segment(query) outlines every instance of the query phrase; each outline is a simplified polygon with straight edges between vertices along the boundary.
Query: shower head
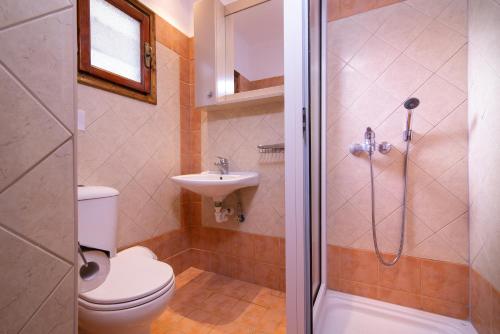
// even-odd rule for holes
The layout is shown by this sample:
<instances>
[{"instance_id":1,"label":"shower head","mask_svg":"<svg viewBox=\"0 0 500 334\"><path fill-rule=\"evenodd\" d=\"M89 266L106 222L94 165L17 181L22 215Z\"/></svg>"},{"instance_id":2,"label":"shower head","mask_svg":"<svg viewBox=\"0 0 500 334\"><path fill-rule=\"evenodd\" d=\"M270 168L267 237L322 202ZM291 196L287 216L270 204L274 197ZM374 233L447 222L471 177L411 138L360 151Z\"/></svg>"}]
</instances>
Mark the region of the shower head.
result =
<instances>
[{"instance_id":1,"label":"shower head","mask_svg":"<svg viewBox=\"0 0 500 334\"><path fill-rule=\"evenodd\" d=\"M404 104L405 109L409 110L413 110L413 109L417 108L420 102L418 98L412 97L405 101Z\"/></svg>"}]
</instances>

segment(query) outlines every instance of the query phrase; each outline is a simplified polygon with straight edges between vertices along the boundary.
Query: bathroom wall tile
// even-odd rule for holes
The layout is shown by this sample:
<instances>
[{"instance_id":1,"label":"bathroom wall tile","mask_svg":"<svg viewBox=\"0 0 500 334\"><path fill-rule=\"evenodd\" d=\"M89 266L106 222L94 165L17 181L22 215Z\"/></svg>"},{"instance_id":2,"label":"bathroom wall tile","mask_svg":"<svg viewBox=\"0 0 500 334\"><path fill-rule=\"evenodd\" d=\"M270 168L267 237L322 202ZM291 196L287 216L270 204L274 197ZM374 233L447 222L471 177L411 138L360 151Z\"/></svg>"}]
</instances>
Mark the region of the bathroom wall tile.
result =
<instances>
[{"instance_id":1,"label":"bathroom wall tile","mask_svg":"<svg viewBox=\"0 0 500 334\"><path fill-rule=\"evenodd\" d=\"M92 87L84 85L77 85L77 105L79 109L85 112L85 126L88 127L106 112L110 110L112 105L111 103L112 97L112 93L105 91L97 91Z\"/></svg>"},{"instance_id":2,"label":"bathroom wall tile","mask_svg":"<svg viewBox=\"0 0 500 334\"><path fill-rule=\"evenodd\" d=\"M254 255L256 259L260 259L271 264L279 264L281 255L279 243L280 239L272 237L255 235L253 243L254 245Z\"/></svg>"},{"instance_id":3,"label":"bathroom wall tile","mask_svg":"<svg viewBox=\"0 0 500 334\"><path fill-rule=\"evenodd\" d=\"M407 209L405 220L405 235L403 253L405 254L410 253L423 241L430 237L434 232L421 220L414 215L411 211ZM389 241L393 254L399 247L400 238L401 236L400 231L402 220L402 207L400 207L377 225L378 236Z\"/></svg>"},{"instance_id":4,"label":"bathroom wall tile","mask_svg":"<svg viewBox=\"0 0 500 334\"><path fill-rule=\"evenodd\" d=\"M392 14L396 9L399 5L394 6L390 6L386 3L382 4L380 0L378 0L379 4L385 7L383 7L367 11L354 16L352 18L354 21L362 26L366 29L373 33L375 33L385 22ZM398 1L392 1L395 2L400 2Z\"/></svg>"},{"instance_id":5,"label":"bathroom wall tile","mask_svg":"<svg viewBox=\"0 0 500 334\"><path fill-rule=\"evenodd\" d=\"M436 299L422 296L422 309L425 311L439 314L447 316L465 320L468 318L469 310L467 305L445 301L440 299Z\"/></svg>"},{"instance_id":6,"label":"bathroom wall tile","mask_svg":"<svg viewBox=\"0 0 500 334\"><path fill-rule=\"evenodd\" d=\"M467 152L464 148L450 139L445 132L443 132L438 128L434 128L420 141L411 150L410 159L426 172L435 178L439 177L465 157ZM432 150L428 149L432 146Z\"/></svg>"},{"instance_id":7,"label":"bathroom wall tile","mask_svg":"<svg viewBox=\"0 0 500 334\"><path fill-rule=\"evenodd\" d=\"M468 205L468 194L467 173L468 169L467 162L468 164L467 158L464 158L448 170L438 178L438 182L451 192L454 195L460 199L464 204Z\"/></svg>"},{"instance_id":8,"label":"bathroom wall tile","mask_svg":"<svg viewBox=\"0 0 500 334\"><path fill-rule=\"evenodd\" d=\"M491 328L492 321L494 317L493 309L492 291L490 284L480 274L474 270L471 270L471 320L478 333L492 333Z\"/></svg>"},{"instance_id":9,"label":"bathroom wall tile","mask_svg":"<svg viewBox=\"0 0 500 334\"><path fill-rule=\"evenodd\" d=\"M394 162L376 177L376 182L383 184L384 188L395 196L400 203L403 199L404 185L401 173L404 171L404 160L402 159ZM408 164L408 169L407 196L410 197L428 185L433 181L433 178L410 160Z\"/></svg>"},{"instance_id":10,"label":"bathroom wall tile","mask_svg":"<svg viewBox=\"0 0 500 334\"><path fill-rule=\"evenodd\" d=\"M328 57L327 70L327 81L329 82L339 74L342 69L346 64L346 62L336 55L331 51Z\"/></svg>"},{"instance_id":11,"label":"bathroom wall tile","mask_svg":"<svg viewBox=\"0 0 500 334\"><path fill-rule=\"evenodd\" d=\"M39 1L35 3L29 1L7 0L0 5L0 29L4 28L7 26L12 25L39 16L55 11L59 10L72 4L68 0L45 1Z\"/></svg>"},{"instance_id":12,"label":"bathroom wall tile","mask_svg":"<svg viewBox=\"0 0 500 334\"><path fill-rule=\"evenodd\" d=\"M348 112L346 112L339 116L337 120L328 128L327 137L328 142L336 145L347 153L350 144L359 140L361 134L366 130L365 123L361 121L358 117Z\"/></svg>"},{"instance_id":13,"label":"bathroom wall tile","mask_svg":"<svg viewBox=\"0 0 500 334\"><path fill-rule=\"evenodd\" d=\"M341 266L342 270L340 274L340 279L347 279L363 283L376 285L379 281L378 272L378 261L374 253L352 249L347 249L343 248L341 254Z\"/></svg>"},{"instance_id":14,"label":"bathroom wall tile","mask_svg":"<svg viewBox=\"0 0 500 334\"><path fill-rule=\"evenodd\" d=\"M467 92L467 58L468 44L465 44L460 50L441 67L437 73L440 76L463 91L463 92Z\"/></svg>"},{"instance_id":15,"label":"bathroom wall tile","mask_svg":"<svg viewBox=\"0 0 500 334\"><path fill-rule=\"evenodd\" d=\"M359 165L354 159L348 156L345 159L332 169L328 176L332 181L332 186L335 187L344 198L349 199L366 185L369 183L369 176L366 172L366 169Z\"/></svg>"},{"instance_id":16,"label":"bathroom wall tile","mask_svg":"<svg viewBox=\"0 0 500 334\"><path fill-rule=\"evenodd\" d=\"M0 296L0 319L2 331L9 333L14 333L19 331L25 323L48 296L52 290L67 272L71 268L68 264L37 247L0 228L0 263L10 270L5 271L0 278L0 284L2 287L2 293Z\"/></svg>"},{"instance_id":17,"label":"bathroom wall tile","mask_svg":"<svg viewBox=\"0 0 500 334\"><path fill-rule=\"evenodd\" d=\"M139 212L137 219L141 226L148 231L151 237L158 235L154 232L159 228L159 224L168 223L163 220L165 215L165 211L153 200L149 199Z\"/></svg>"},{"instance_id":18,"label":"bathroom wall tile","mask_svg":"<svg viewBox=\"0 0 500 334\"><path fill-rule=\"evenodd\" d=\"M134 176L141 170L148 161L150 159L150 155L147 151L144 146L138 138L134 136L128 140L126 144L122 145L120 149L116 153L114 156L121 162L124 168L128 173L129 175ZM81 153L87 153L86 151Z\"/></svg>"},{"instance_id":19,"label":"bathroom wall tile","mask_svg":"<svg viewBox=\"0 0 500 334\"><path fill-rule=\"evenodd\" d=\"M347 62L356 54L370 37L371 33L360 25L350 18L346 18L331 23L328 27L327 37L328 36L327 46L331 53L338 56L343 60Z\"/></svg>"},{"instance_id":20,"label":"bathroom wall tile","mask_svg":"<svg viewBox=\"0 0 500 334\"><path fill-rule=\"evenodd\" d=\"M437 231L467 211L467 206L451 194L443 187L436 182L433 182L410 199L408 203L409 208L414 212L416 216L423 220L433 231Z\"/></svg>"},{"instance_id":21,"label":"bathroom wall tile","mask_svg":"<svg viewBox=\"0 0 500 334\"><path fill-rule=\"evenodd\" d=\"M434 18L443 12L450 3L455 0L408 0L404 2L413 8L424 13L429 16Z\"/></svg>"},{"instance_id":22,"label":"bathroom wall tile","mask_svg":"<svg viewBox=\"0 0 500 334\"><path fill-rule=\"evenodd\" d=\"M396 5L392 14L382 25L376 33L376 36L388 43L400 51L404 51L411 43L426 27L431 22L431 18L415 10L405 3L401 5Z\"/></svg>"},{"instance_id":23,"label":"bathroom wall tile","mask_svg":"<svg viewBox=\"0 0 500 334\"><path fill-rule=\"evenodd\" d=\"M449 84L438 76L434 75L431 79L424 84L419 90L415 92L415 96L418 96L421 102L418 110L420 115L433 124L437 124L444 118L452 112L452 111L466 100L466 95L461 91L455 87Z\"/></svg>"},{"instance_id":24,"label":"bathroom wall tile","mask_svg":"<svg viewBox=\"0 0 500 334\"><path fill-rule=\"evenodd\" d=\"M0 135L0 171L0 192L7 186L46 155L56 148L71 135L66 130L16 82L14 78L7 73L5 69L0 68L0 81L2 85L0 92L0 99L3 103L4 109L0 116L0 123L5 125ZM8 158L16 155L16 159Z\"/></svg>"},{"instance_id":25,"label":"bathroom wall tile","mask_svg":"<svg viewBox=\"0 0 500 334\"><path fill-rule=\"evenodd\" d=\"M341 266L342 261L341 260L341 254L342 256L341 248L336 246L327 245L327 279L329 288L332 282L339 279L342 271Z\"/></svg>"},{"instance_id":26,"label":"bathroom wall tile","mask_svg":"<svg viewBox=\"0 0 500 334\"><path fill-rule=\"evenodd\" d=\"M422 278L421 287L423 295L462 304L463 305L467 304L469 299L468 296L469 271L467 266L446 263L429 260L421 260L421 272Z\"/></svg>"},{"instance_id":27,"label":"bathroom wall tile","mask_svg":"<svg viewBox=\"0 0 500 334\"><path fill-rule=\"evenodd\" d=\"M74 328L74 313L75 311L73 305L75 286L74 282L75 280L72 269L70 271L52 294L45 302L42 306L34 315L20 333L23 334L45 334L49 333L58 334L63 334L72 333Z\"/></svg>"},{"instance_id":28,"label":"bathroom wall tile","mask_svg":"<svg viewBox=\"0 0 500 334\"><path fill-rule=\"evenodd\" d=\"M81 157L77 166L78 172L79 180L85 180L89 176L110 157L110 153L100 149L99 143L94 136L86 132L80 131L78 133L78 143L77 141L78 156Z\"/></svg>"},{"instance_id":29,"label":"bathroom wall tile","mask_svg":"<svg viewBox=\"0 0 500 334\"><path fill-rule=\"evenodd\" d=\"M332 21L341 18L340 9L340 4L341 0L329 0L327 4L327 17L328 21Z\"/></svg>"},{"instance_id":30,"label":"bathroom wall tile","mask_svg":"<svg viewBox=\"0 0 500 334\"><path fill-rule=\"evenodd\" d=\"M73 109L74 73L68 69L74 67L73 58L73 30L72 23L74 19L74 13L72 8L52 15L40 20L35 20L0 32L0 43L3 47L0 51L0 59L4 65L10 69L14 74L57 118L70 132L74 129L74 114L67 111ZM54 3L58 7L62 5L58 0ZM4 9L12 6L10 0L8 5ZM33 7L42 9L38 5Z\"/></svg>"},{"instance_id":31,"label":"bathroom wall tile","mask_svg":"<svg viewBox=\"0 0 500 334\"><path fill-rule=\"evenodd\" d=\"M413 308L420 309L422 306L421 296L414 294L402 291L395 290L383 288L378 288L378 299L387 302L395 304Z\"/></svg>"},{"instance_id":32,"label":"bathroom wall tile","mask_svg":"<svg viewBox=\"0 0 500 334\"><path fill-rule=\"evenodd\" d=\"M377 200L375 207L375 217L376 221L380 221L389 215L400 206L399 200L390 193L381 183L375 182L375 195ZM368 220L371 220L371 185L367 185L348 201Z\"/></svg>"},{"instance_id":33,"label":"bathroom wall tile","mask_svg":"<svg viewBox=\"0 0 500 334\"><path fill-rule=\"evenodd\" d=\"M283 273L278 267L271 265L263 263L257 262L255 265L255 275L254 280L255 278L255 283L261 285L269 287L273 289L279 290L282 286L282 282L284 278Z\"/></svg>"},{"instance_id":34,"label":"bathroom wall tile","mask_svg":"<svg viewBox=\"0 0 500 334\"><path fill-rule=\"evenodd\" d=\"M376 80L397 57L400 53L399 51L375 36L373 36L364 44L360 51L356 53L356 54L348 64L362 73L371 80Z\"/></svg>"},{"instance_id":35,"label":"bathroom wall tile","mask_svg":"<svg viewBox=\"0 0 500 334\"><path fill-rule=\"evenodd\" d=\"M138 173L135 178L141 187L152 197L163 182L166 179L167 175L161 168L158 161L151 159L144 166Z\"/></svg>"},{"instance_id":36,"label":"bathroom wall tile","mask_svg":"<svg viewBox=\"0 0 500 334\"><path fill-rule=\"evenodd\" d=\"M366 232L370 227L369 221L363 216L348 202L331 217L331 220L335 222L327 232L328 243L340 246L349 246Z\"/></svg>"},{"instance_id":37,"label":"bathroom wall tile","mask_svg":"<svg viewBox=\"0 0 500 334\"><path fill-rule=\"evenodd\" d=\"M466 42L466 38L455 31L436 21L433 21L408 48L405 52L406 55L424 66L428 69L435 72L455 54Z\"/></svg>"},{"instance_id":38,"label":"bathroom wall tile","mask_svg":"<svg viewBox=\"0 0 500 334\"><path fill-rule=\"evenodd\" d=\"M460 217L442 229L439 234L450 246L453 249L467 262L469 256L468 251L469 251L468 240L469 229L468 224L468 216L469 215L465 214Z\"/></svg>"},{"instance_id":39,"label":"bathroom wall tile","mask_svg":"<svg viewBox=\"0 0 500 334\"><path fill-rule=\"evenodd\" d=\"M359 13L370 10L376 8L377 2L377 0L366 0L362 1L352 0L341 0L341 15L344 17L350 16Z\"/></svg>"},{"instance_id":40,"label":"bathroom wall tile","mask_svg":"<svg viewBox=\"0 0 500 334\"><path fill-rule=\"evenodd\" d=\"M369 298L376 299L378 295L378 287L374 285L367 284L355 281L345 280L341 279L339 282L339 286L338 291L342 292L361 296Z\"/></svg>"},{"instance_id":41,"label":"bathroom wall tile","mask_svg":"<svg viewBox=\"0 0 500 334\"><path fill-rule=\"evenodd\" d=\"M370 251L374 251L374 243L372 229L370 228L361 235L356 241L352 243L349 247L361 250ZM379 250L384 253L396 253L398 244L397 247L381 233L377 233L377 245ZM377 228L378 231L378 225Z\"/></svg>"},{"instance_id":42,"label":"bathroom wall tile","mask_svg":"<svg viewBox=\"0 0 500 334\"><path fill-rule=\"evenodd\" d=\"M373 85L365 91L354 103L349 109L349 113L353 114L365 124L368 124L374 128L378 126L393 112L397 109L400 104L400 102L390 94L383 89L376 85Z\"/></svg>"},{"instance_id":43,"label":"bathroom wall tile","mask_svg":"<svg viewBox=\"0 0 500 334\"><path fill-rule=\"evenodd\" d=\"M403 256L395 267L386 267L378 263L374 251L362 251L349 248L328 246L328 262L329 266L328 277L328 288L335 290L423 310L461 319L466 319L468 312L467 294L468 290L468 269L466 265L461 266L453 263L438 261L431 261L410 256ZM364 258L373 259L366 262L362 267L365 271L373 265L378 269L378 281L374 281L370 284L359 282L359 272L353 271L345 271L343 267L344 262L343 254L352 254L357 252L363 254ZM432 270L428 270L428 264L425 265L425 278L422 270L423 262L432 263ZM437 291L438 296L429 296L429 287L434 285L433 293ZM446 290L440 290L436 284L449 284ZM377 273L369 275L364 273L361 277L369 276L376 279ZM448 296L454 296L458 302L447 300ZM387 259L393 257L388 254L382 255ZM351 263L350 259L344 263ZM428 281L435 281L430 285Z\"/></svg>"},{"instance_id":44,"label":"bathroom wall tile","mask_svg":"<svg viewBox=\"0 0 500 334\"><path fill-rule=\"evenodd\" d=\"M467 100L466 100L442 121L438 124L437 128L448 135L453 141L459 144L464 148L468 148L468 126L467 122L468 118L468 109Z\"/></svg>"},{"instance_id":45,"label":"bathroom wall tile","mask_svg":"<svg viewBox=\"0 0 500 334\"><path fill-rule=\"evenodd\" d=\"M392 289L404 291L415 294L419 294L421 289L420 260L410 257L403 256L395 266L389 267L379 264L379 285L388 289ZM392 259L392 256L385 256L386 260Z\"/></svg>"},{"instance_id":46,"label":"bathroom wall tile","mask_svg":"<svg viewBox=\"0 0 500 334\"><path fill-rule=\"evenodd\" d=\"M416 89L431 76L431 72L420 65L403 54L396 59L396 60L379 78L375 83L390 93L397 99L402 102L406 98Z\"/></svg>"},{"instance_id":47,"label":"bathroom wall tile","mask_svg":"<svg viewBox=\"0 0 500 334\"><path fill-rule=\"evenodd\" d=\"M73 220L74 214L73 175L73 143L70 139L52 154L0 195L0 224L43 246L69 262L74 262L74 225L69 223Z\"/></svg>"},{"instance_id":48,"label":"bathroom wall tile","mask_svg":"<svg viewBox=\"0 0 500 334\"><path fill-rule=\"evenodd\" d=\"M130 135L130 133L122 121L119 113L112 110L110 110L95 121L86 131L95 137L99 144L102 150L105 150L110 153L117 151L126 141Z\"/></svg>"},{"instance_id":49,"label":"bathroom wall tile","mask_svg":"<svg viewBox=\"0 0 500 334\"><path fill-rule=\"evenodd\" d=\"M144 240L149 239L150 235L145 229L138 225L121 210L118 214L118 219L119 223L117 229L117 244L119 248L124 248L132 246ZM149 248L153 250L150 246Z\"/></svg>"},{"instance_id":50,"label":"bathroom wall tile","mask_svg":"<svg viewBox=\"0 0 500 334\"><path fill-rule=\"evenodd\" d=\"M456 0L451 2L449 6L439 15L438 20L448 26L452 28L460 33L465 36L467 35L467 15L468 5L467 0Z\"/></svg>"},{"instance_id":51,"label":"bathroom wall tile","mask_svg":"<svg viewBox=\"0 0 500 334\"><path fill-rule=\"evenodd\" d=\"M450 247L446 241L437 233L435 233L423 241L413 249L409 249L408 254L410 255L422 258L442 261L466 265L467 263L454 249Z\"/></svg>"},{"instance_id":52,"label":"bathroom wall tile","mask_svg":"<svg viewBox=\"0 0 500 334\"><path fill-rule=\"evenodd\" d=\"M333 94L333 98L338 100L343 106L347 108L351 106L363 93L368 88L370 84L370 80L362 74L347 64L340 72L331 82L328 89Z\"/></svg>"}]
</instances>

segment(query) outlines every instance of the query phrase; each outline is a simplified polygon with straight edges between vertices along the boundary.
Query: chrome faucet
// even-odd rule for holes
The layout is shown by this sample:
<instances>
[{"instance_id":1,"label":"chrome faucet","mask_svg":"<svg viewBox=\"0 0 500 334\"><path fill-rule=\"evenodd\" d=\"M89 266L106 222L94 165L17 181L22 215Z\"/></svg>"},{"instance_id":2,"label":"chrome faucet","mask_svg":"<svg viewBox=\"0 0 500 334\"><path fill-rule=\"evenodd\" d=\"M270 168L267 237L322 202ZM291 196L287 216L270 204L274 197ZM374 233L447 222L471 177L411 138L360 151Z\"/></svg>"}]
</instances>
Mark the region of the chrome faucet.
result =
<instances>
[{"instance_id":1,"label":"chrome faucet","mask_svg":"<svg viewBox=\"0 0 500 334\"><path fill-rule=\"evenodd\" d=\"M222 158L224 157L217 156L217 161L213 164L218 167L220 173L223 174L228 174L229 172L229 160L226 158Z\"/></svg>"},{"instance_id":2,"label":"chrome faucet","mask_svg":"<svg viewBox=\"0 0 500 334\"><path fill-rule=\"evenodd\" d=\"M377 150L383 154L389 153L391 149L391 144L384 142L380 143L382 144L377 144L375 140L375 132L368 126L364 135L364 143L362 144L357 143L350 146L350 152L355 155L359 155L363 152L367 152L370 156Z\"/></svg>"}]
</instances>

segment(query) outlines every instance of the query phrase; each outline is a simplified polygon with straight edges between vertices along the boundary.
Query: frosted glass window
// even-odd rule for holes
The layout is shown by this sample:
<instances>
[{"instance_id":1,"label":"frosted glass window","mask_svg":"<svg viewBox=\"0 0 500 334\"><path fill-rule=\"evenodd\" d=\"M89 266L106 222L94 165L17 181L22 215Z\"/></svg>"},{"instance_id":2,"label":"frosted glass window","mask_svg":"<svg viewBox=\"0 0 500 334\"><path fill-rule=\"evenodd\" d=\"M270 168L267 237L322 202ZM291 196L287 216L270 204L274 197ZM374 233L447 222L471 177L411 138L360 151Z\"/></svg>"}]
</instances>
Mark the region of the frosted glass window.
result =
<instances>
[{"instance_id":1,"label":"frosted glass window","mask_svg":"<svg viewBox=\"0 0 500 334\"><path fill-rule=\"evenodd\" d=\"M90 43L91 47L90 58L90 62L92 66L105 70L137 82L141 82L141 23L104 0L90 0Z\"/></svg>"}]
</instances>

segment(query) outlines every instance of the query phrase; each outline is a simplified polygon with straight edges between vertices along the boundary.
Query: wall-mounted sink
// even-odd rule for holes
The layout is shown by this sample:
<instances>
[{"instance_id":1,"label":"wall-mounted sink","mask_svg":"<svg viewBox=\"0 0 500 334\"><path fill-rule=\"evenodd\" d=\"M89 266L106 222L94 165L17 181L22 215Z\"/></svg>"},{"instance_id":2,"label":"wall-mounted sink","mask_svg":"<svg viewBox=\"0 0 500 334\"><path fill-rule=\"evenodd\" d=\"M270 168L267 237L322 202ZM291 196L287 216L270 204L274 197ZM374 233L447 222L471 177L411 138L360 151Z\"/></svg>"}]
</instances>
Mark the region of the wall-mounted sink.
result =
<instances>
[{"instance_id":1,"label":"wall-mounted sink","mask_svg":"<svg viewBox=\"0 0 500 334\"><path fill-rule=\"evenodd\" d=\"M204 196L212 197L215 202L222 202L226 196L236 190L247 187L253 186L257 186L259 182L259 174L255 172L231 172L228 174L221 174L217 172L203 172L198 174L190 174L171 177L174 182L189 190Z\"/></svg>"}]
</instances>

